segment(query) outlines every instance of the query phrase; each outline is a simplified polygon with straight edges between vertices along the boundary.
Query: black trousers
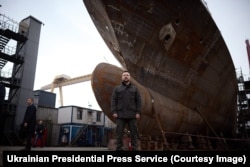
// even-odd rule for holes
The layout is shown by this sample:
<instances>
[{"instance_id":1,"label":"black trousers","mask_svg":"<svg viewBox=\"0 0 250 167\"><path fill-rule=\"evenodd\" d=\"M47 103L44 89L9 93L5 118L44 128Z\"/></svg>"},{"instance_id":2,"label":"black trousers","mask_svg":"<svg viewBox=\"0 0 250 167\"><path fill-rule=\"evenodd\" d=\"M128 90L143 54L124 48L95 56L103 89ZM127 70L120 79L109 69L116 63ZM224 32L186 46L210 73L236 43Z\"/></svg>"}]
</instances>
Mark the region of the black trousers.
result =
<instances>
[{"instance_id":1,"label":"black trousers","mask_svg":"<svg viewBox=\"0 0 250 167\"><path fill-rule=\"evenodd\" d=\"M131 142L132 150L137 150L138 135L137 120L135 119L118 118L117 118L116 121L116 125L117 125L116 129L117 139L116 143L117 145L117 149L115 150L122 150L123 144L123 140L124 130L126 126L127 125L128 125L128 129L130 132Z\"/></svg>"},{"instance_id":2,"label":"black trousers","mask_svg":"<svg viewBox=\"0 0 250 167\"><path fill-rule=\"evenodd\" d=\"M34 134L35 133L31 131L27 131L26 133L26 137L27 141L25 148L26 146L26 149L30 150L32 145L32 138Z\"/></svg>"}]
</instances>

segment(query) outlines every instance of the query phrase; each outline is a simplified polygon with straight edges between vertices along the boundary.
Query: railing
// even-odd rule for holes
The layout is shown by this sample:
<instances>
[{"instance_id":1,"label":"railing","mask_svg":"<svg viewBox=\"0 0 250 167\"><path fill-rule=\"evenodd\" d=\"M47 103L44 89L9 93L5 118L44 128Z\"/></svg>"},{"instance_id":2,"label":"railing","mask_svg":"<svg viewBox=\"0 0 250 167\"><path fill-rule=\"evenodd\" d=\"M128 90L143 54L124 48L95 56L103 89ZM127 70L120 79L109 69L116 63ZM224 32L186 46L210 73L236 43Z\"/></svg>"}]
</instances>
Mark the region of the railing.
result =
<instances>
[{"instance_id":1,"label":"railing","mask_svg":"<svg viewBox=\"0 0 250 167\"><path fill-rule=\"evenodd\" d=\"M0 28L3 29L8 29L12 31L17 33L19 28L19 23L2 14L0 14Z\"/></svg>"},{"instance_id":2,"label":"railing","mask_svg":"<svg viewBox=\"0 0 250 167\"><path fill-rule=\"evenodd\" d=\"M8 70L9 71L1 70L0 68L0 76L6 78L10 78L12 75L12 69Z\"/></svg>"},{"instance_id":3,"label":"railing","mask_svg":"<svg viewBox=\"0 0 250 167\"><path fill-rule=\"evenodd\" d=\"M6 45L2 50L2 53L4 53L8 55L14 55L16 52L16 47L12 46L10 46Z\"/></svg>"}]
</instances>

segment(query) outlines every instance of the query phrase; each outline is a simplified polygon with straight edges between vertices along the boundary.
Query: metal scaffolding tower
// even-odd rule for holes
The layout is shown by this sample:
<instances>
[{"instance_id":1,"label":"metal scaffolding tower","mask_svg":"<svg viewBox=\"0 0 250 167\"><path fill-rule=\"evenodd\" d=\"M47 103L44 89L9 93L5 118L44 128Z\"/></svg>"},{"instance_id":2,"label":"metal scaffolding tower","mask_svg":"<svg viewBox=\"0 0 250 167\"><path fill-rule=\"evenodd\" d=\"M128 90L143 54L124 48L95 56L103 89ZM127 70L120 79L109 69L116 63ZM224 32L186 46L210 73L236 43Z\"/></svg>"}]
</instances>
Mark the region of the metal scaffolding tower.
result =
<instances>
[{"instance_id":1,"label":"metal scaffolding tower","mask_svg":"<svg viewBox=\"0 0 250 167\"><path fill-rule=\"evenodd\" d=\"M0 59L1 81L8 90L8 94L6 96L4 108L5 114L11 114L11 115L15 114L16 110L16 104L12 103L12 99L16 96L19 90L22 76L22 66L24 62L24 56L21 52L22 49L24 45L27 40L27 38L25 35L27 29L26 27L22 27L22 31L19 31L19 27L18 23L4 15L0 14ZM8 74L7 72L3 70L5 66L9 66L11 70ZM10 42L12 42L12 46L9 45Z\"/></svg>"},{"instance_id":2,"label":"metal scaffolding tower","mask_svg":"<svg viewBox=\"0 0 250 167\"><path fill-rule=\"evenodd\" d=\"M239 71L238 69L237 73L238 83L238 98L237 105L238 109L237 118L237 133L238 137L243 138L249 138L250 136L250 81L245 81L241 70Z\"/></svg>"},{"instance_id":3,"label":"metal scaffolding tower","mask_svg":"<svg viewBox=\"0 0 250 167\"><path fill-rule=\"evenodd\" d=\"M16 145L18 143L17 138L18 140L17 134L25 112L26 106L26 99L33 96L33 91L35 75L37 60L39 41L42 22L31 16L24 19L19 23L8 17L0 13L0 80L3 84L6 90L6 94L4 102L2 106L1 119L1 127L3 127L4 135L0 138L4 138L4 144Z\"/></svg>"}]
</instances>

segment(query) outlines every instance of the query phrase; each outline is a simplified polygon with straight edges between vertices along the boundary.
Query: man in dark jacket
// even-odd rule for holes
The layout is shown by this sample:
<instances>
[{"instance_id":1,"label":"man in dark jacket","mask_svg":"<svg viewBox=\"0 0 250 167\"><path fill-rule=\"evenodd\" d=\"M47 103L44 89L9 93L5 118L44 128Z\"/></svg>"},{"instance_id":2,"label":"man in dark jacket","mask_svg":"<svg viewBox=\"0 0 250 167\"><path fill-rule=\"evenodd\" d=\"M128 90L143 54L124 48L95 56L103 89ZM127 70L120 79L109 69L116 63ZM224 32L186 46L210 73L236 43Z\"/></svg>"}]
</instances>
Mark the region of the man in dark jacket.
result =
<instances>
[{"instance_id":1,"label":"man in dark jacket","mask_svg":"<svg viewBox=\"0 0 250 167\"><path fill-rule=\"evenodd\" d=\"M36 148L38 140L40 140L41 144L41 146L42 148L44 144L43 140L43 136L45 128L45 127L42 120L41 119L36 127L35 134L34 148L35 146Z\"/></svg>"},{"instance_id":2,"label":"man in dark jacket","mask_svg":"<svg viewBox=\"0 0 250 167\"><path fill-rule=\"evenodd\" d=\"M27 105L29 106L27 106L23 121L23 128L25 128L27 143L25 148L24 151L30 151L31 149L31 144L32 136L34 135L36 124L36 107L33 103L33 98L28 98L27 101Z\"/></svg>"},{"instance_id":3,"label":"man in dark jacket","mask_svg":"<svg viewBox=\"0 0 250 167\"><path fill-rule=\"evenodd\" d=\"M123 146L123 141L124 129L127 123L131 136L131 140L132 150L136 151L137 149L138 132L137 125L137 119L140 119L141 109L141 97L137 87L130 82L130 74L127 70L122 73L122 83L114 88L111 99L111 111L113 115L113 116L116 120L116 124L117 142L116 140L117 146L117 151L121 151Z\"/></svg>"}]
</instances>

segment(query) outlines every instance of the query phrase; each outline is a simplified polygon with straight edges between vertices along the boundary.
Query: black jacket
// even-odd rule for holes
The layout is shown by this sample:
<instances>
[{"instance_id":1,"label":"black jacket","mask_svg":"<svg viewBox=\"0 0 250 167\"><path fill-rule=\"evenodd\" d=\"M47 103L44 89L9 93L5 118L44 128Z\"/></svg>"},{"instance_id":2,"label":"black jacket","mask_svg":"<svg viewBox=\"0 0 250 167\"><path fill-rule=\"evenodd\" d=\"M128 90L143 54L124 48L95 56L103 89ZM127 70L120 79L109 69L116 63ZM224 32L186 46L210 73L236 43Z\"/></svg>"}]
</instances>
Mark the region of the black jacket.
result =
<instances>
[{"instance_id":1,"label":"black jacket","mask_svg":"<svg viewBox=\"0 0 250 167\"><path fill-rule=\"evenodd\" d=\"M43 124L38 124L36 127L36 133L40 135L42 135L44 133L45 127Z\"/></svg>"},{"instance_id":2,"label":"black jacket","mask_svg":"<svg viewBox=\"0 0 250 167\"><path fill-rule=\"evenodd\" d=\"M27 123L28 124L27 129L28 132L33 132L35 131L36 123L36 108L34 104L27 106L23 121L23 123Z\"/></svg>"},{"instance_id":3,"label":"black jacket","mask_svg":"<svg viewBox=\"0 0 250 167\"><path fill-rule=\"evenodd\" d=\"M123 83L121 83L121 84L115 87L112 94L111 101L111 110L112 114L115 113L119 114L118 115L118 118L135 118L136 113L141 114L141 97L139 92L136 86L130 83L131 84L127 85Z\"/></svg>"}]
</instances>

